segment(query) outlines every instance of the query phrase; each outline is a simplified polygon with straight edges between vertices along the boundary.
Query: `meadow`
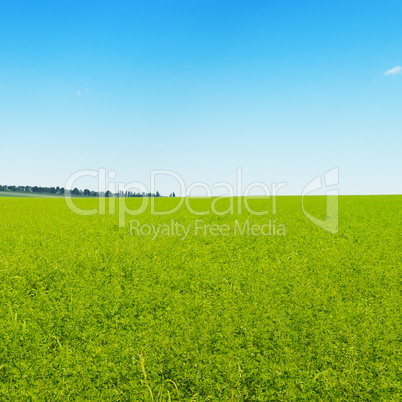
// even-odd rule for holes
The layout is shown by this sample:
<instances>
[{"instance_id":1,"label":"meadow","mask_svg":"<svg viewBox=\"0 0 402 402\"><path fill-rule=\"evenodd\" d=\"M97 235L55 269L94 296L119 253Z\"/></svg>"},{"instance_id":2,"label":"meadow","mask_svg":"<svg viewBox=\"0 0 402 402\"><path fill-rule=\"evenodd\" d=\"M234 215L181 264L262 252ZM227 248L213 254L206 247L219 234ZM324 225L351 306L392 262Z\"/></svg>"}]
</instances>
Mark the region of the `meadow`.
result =
<instances>
[{"instance_id":1,"label":"meadow","mask_svg":"<svg viewBox=\"0 0 402 402\"><path fill-rule=\"evenodd\" d=\"M254 215L237 208L242 199L235 199L235 213L224 215L208 214L196 216L183 207L170 215L153 215L149 208L138 217L128 216L124 227L119 227L119 214L82 216L71 212L64 199L1 197L0 207L0 400L65 401L233 401L306 400L402 400L402 195L390 196L340 196L339 201L339 233L331 234L314 225L303 214L300 197L277 197L276 215L270 199L249 199L254 209L272 211L267 215ZM236 225L242 226L248 221L251 225L282 224L286 233L234 233ZM308 197L306 207L311 214L324 218L326 205L324 197ZM228 225L225 233L194 231L197 218L204 225ZM191 199L193 210L209 211L213 199ZM173 206L181 199L161 198L154 201L161 211ZM136 231L142 225L164 225L156 236ZM75 199L75 203L86 209L97 208L97 199ZM190 228L186 239L167 229L176 225ZM232 200L224 199L215 204L224 210ZM141 200L128 198L127 204L133 209Z\"/></svg>"}]
</instances>

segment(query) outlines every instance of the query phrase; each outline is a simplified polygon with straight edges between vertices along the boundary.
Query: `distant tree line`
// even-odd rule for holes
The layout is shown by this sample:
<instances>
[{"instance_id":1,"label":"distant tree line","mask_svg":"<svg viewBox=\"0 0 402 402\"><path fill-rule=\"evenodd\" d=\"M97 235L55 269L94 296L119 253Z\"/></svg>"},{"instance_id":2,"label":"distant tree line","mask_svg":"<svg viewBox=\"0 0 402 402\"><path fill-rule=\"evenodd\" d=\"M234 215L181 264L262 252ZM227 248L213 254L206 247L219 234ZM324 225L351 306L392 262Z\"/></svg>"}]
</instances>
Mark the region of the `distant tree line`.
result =
<instances>
[{"instance_id":1,"label":"distant tree line","mask_svg":"<svg viewBox=\"0 0 402 402\"><path fill-rule=\"evenodd\" d=\"M65 189L62 187L56 186L58 187L46 187L30 186L26 186L4 185L0 185L0 191L4 191L28 193L35 193L56 194L62 195L65 193Z\"/></svg>"},{"instance_id":2,"label":"distant tree line","mask_svg":"<svg viewBox=\"0 0 402 402\"><path fill-rule=\"evenodd\" d=\"M52 187L28 186L0 185L0 191L18 192L25 193L49 194L58 195L70 194L75 196L92 197L158 197L162 197L158 190L156 193L144 193L146 192L139 193L127 191L127 192L112 193L111 191L102 192L92 191L88 189L80 190L77 187L72 190L66 190L62 187ZM174 192L169 195L169 197L176 197Z\"/></svg>"}]
</instances>

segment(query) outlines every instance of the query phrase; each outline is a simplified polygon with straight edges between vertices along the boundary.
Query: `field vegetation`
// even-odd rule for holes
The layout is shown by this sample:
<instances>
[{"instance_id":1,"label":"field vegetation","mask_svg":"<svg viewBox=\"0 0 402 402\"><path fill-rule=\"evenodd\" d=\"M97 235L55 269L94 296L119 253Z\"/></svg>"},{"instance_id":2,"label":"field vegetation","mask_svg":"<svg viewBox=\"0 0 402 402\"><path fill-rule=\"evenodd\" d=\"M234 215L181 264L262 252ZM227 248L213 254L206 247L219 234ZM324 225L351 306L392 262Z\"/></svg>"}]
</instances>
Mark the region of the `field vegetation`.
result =
<instances>
[{"instance_id":1,"label":"field vegetation","mask_svg":"<svg viewBox=\"0 0 402 402\"><path fill-rule=\"evenodd\" d=\"M275 216L270 199L249 199L252 209L271 211L268 215L252 215L244 208L238 213L238 203L243 199L235 199L235 213L224 215L208 214L196 216L183 207L171 215L152 215L149 209L137 217L128 216L125 227L119 227L118 214L80 216L69 210L63 198L0 198L0 400L216 401L323 400L402 400L402 196L344 196L339 198L339 233L331 234L314 225L303 215L300 197L278 197ZM130 231L130 219L142 225L186 225L192 227L185 240L172 232L153 236ZM248 219L249 224L262 225L269 222L286 227L285 235L259 235L234 233L235 224L243 225ZM194 232L195 220L203 220L202 225L229 225L228 235ZM325 197L309 197L305 204L311 214L325 218ZM190 199L193 210L210 211L212 199ZM179 202L180 198L159 198L154 200L157 208L167 210ZM98 200L77 198L73 201L85 209L97 208ZM224 199L216 203L217 208L226 209L232 200ZM130 208L139 207L141 199L125 200Z\"/></svg>"}]
</instances>

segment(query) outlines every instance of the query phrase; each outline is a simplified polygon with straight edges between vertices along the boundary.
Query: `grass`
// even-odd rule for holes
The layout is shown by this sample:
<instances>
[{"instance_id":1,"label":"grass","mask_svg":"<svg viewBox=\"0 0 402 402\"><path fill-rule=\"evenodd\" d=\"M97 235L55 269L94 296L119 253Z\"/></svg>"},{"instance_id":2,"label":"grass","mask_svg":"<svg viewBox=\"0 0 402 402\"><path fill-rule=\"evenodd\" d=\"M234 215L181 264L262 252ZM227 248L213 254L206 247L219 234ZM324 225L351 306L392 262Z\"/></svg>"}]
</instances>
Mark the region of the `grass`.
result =
<instances>
[{"instance_id":1,"label":"grass","mask_svg":"<svg viewBox=\"0 0 402 402\"><path fill-rule=\"evenodd\" d=\"M47 198L52 197L50 198L59 197L64 197L60 195L59 195L44 193L38 193L20 192L4 191L0 191L0 197L16 197L43 198Z\"/></svg>"},{"instance_id":2,"label":"grass","mask_svg":"<svg viewBox=\"0 0 402 402\"><path fill-rule=\"evenodd\" d=\"M300 197L278 197L276 215L256 216L248 213L220 216L211 214L195 217L183 207L172 215L162 216L151 215L149 209L138 217L128 217L126 226L120 229L117 215L80 216L70 212L62 198L1 198L0 203L0 400L7 400L219 401L316 400L402 400L402 253L401 240L402 218L402 196L344 196L339 199L339 232L334 235L315 226L302 214ZM190 233L184 241L177 236L130 236L130 218L142 223L171 225L171 220L186 225L194 225L196 219L203 219L205 224L228 224L231 230L225 237ZM243 224L248 219L251 224L264 224L270 219L286 227L286 236L235 236L232 231L237 221ZM309 212L321 218L325 217L325 197L309 197L305 204ZM190 199L194 210L209 210L212 202L208 199ZM168 209L181 199L155 199L157 209ZM250 199L254 209L273 209L268 199ZM97 199L76 199L75 203L89 209L97 206ZM132 208L139 205L141 199L128 199L127 204ZM226 209L230 199L217 202L217 208Z\"/></svg>"},{"instance_id":3,"label":"grass","mask_svg":"<svg viewBox=\"0 0 402 402\"><path fill-rule=\"evenodd\" d=\"M63 194L45 193L20 192L16 191L11 191L5 190L7 191L0 191L0 197L13 197L34 198L61 198L65 199ZM70 197L73 198L88 198L87 196L77 195L72 195L71 193Z\"/></svg>"}]
</instances>

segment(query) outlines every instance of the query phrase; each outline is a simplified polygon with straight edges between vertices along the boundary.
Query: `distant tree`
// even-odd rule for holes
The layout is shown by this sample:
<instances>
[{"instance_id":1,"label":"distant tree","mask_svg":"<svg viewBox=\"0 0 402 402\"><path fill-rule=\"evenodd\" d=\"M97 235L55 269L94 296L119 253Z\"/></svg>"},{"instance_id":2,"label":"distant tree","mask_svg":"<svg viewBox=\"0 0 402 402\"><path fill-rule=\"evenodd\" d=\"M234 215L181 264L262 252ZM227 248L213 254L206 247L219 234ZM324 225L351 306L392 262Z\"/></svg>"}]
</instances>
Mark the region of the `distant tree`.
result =
<instances>
[{"instance_id":1,"label":"distant tree","mask_svg":"<svg viewBox=\"0 0 402 402\"><path fill-rule=\"evenodd\" d=\"M110 191L105 192L101 192L91 191L88 189L83 190L83 191L76 188L72 190L66 190L62 187L50 187L30 186L0 185L0 191L32 192L33 193L43 193L58 194L63 195L67 193L77 196L80 195L98 197L98 196L105 197L163 197L158 190L156 193L134 192L128 191L126 192L120 191L115 194ZM175 193L173 191L168 197L175 197Z\"/></svg>"}]
</instances>

